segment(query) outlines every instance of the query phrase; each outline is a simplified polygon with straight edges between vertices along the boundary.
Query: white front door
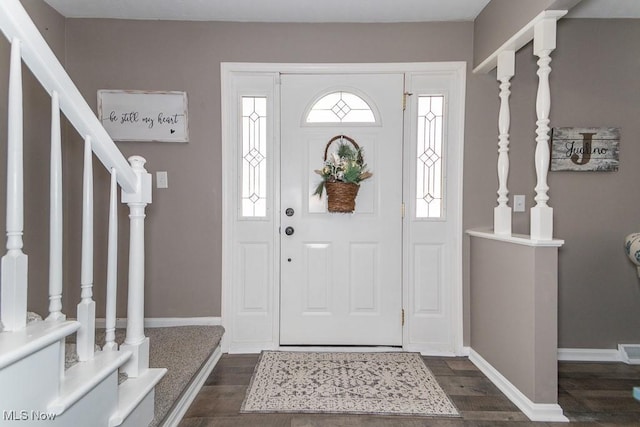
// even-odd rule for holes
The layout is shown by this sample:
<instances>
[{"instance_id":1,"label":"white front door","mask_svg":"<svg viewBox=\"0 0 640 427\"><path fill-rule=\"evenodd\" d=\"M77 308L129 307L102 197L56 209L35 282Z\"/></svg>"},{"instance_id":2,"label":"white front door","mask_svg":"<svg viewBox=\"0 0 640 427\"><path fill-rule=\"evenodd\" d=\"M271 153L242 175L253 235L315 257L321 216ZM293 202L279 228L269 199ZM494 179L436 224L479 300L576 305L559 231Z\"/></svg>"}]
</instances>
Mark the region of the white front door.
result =
<instances>
[{"instance_id":1,"label":"white front door","mask_svg":"<svg viewBox=\"0 0 640 427\"><path fill-rule=\"evenodd\" d=\"M402 198L403 120L402 99L404 74L348 74L300 75L290 74L281 77L281 182L280 345L402 345ZM354 214L328 213L326 192L321 199L312 194L321 178L313 171L322 168L326 144L337 135L346 135L360 146L373 177L361 183ZM333 94L318 105L320 109L308 116L313 105L327 94ZM329 153L338 147L337 141L330 146Z\"/></svg>"},{"instance_id":2,"label":"white front door","mask_svg":"<svg viewBox=\"0 0 640 427\"><path fill-rule=\"evenodd\" d=\"M444 63L362 64L222 64L223 179L222 322L226 329L224 351L243 353L278 348L282 345L401 345L405 350L444 355L462 354L462 172L466 62ZM330 214L325 211L326 198L319 200L311 195L320 178L312 171L321 167L325 144L334 136L345 134L364 147L365 159L374 175L362 183L354 214ZM375 122L306 123L307 109L324 94L338 92L353 93L370 105ZM331 105L339 115L350 114L365 116L358 100L351 111L343 105ZM402 139L402 107L403 75L405 92L413 94L406 98ZM325 106L313 116L330 117L331 109ZM283 233L288 226L295 232L290 236ZM401 327L401 310L405 314L405 325ZM402 220L401 202L405 202Z\"/></svg>"}]
</instances>

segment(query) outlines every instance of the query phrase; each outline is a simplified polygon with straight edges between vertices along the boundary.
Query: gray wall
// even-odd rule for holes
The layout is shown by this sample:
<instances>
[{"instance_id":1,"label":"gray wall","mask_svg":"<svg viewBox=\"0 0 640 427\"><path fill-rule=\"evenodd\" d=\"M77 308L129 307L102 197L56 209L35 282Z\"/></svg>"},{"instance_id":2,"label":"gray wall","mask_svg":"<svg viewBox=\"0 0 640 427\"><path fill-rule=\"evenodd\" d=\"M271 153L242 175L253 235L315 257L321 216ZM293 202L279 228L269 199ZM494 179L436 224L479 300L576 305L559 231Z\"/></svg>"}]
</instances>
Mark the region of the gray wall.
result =
<instances>
[{"instance_id":1,"label":"gray wall","mask_svg":"<svg viewBox=\"0 0 640 427\"><path fill-rule=\"evenodd\" d=\"M640 171L636 162L640 157L640 123L638 119L640 92L640 20L584 20L568 19L560 22L558 44L552 64L552 120L553 126L599 127L612 126L621 128L620 168L618 172L604 173L550 172L551 199L557 213L555 226L557 236L566 240L566 245L560 250L560 347L614 348L618 343L640 343L640 281L633 266L623 253L624 237L628 234L640 230L640 199L637 184L640 180Z\"/></svg>"},{"instance_id":2,"label":"gray wall","mask_svg":"<svg viewBox=\"0 0 640 427\"><path fill-rule=\"evenodd\" d=\"M637 142L640 126L637 116L640 87L640 60L629 52L640 52L640 20L600 20L564 19L558 22L557 48L552 54L551 91L552 95L551 126L595 127L616 126L622 130L619 172L549 172L550 202L555 214L554 236L567 241L559 252L559 347L564 348L615 348L618 343L639 343L640 337L640 284L633 265L623 252L624 236L639 229L640 204L635 183L640 179L640 172L632 160L640 158L640 146ZM533 204L535 177L533 166L535 127L536 119L534 105L537 87L536 61L530 44L516 54L516 75L512 80L512 108L509 187L510 195L526 194L528 209ZM529 234L529 212L514 214L514 231Z\"/></svg>"},{"instance_id":3,"label":"gray wall","mask_svg":"<svg viewBox=\"0 0 640 427\"><path fill-rule=\"evenodd\" d=\"M557 403L557 280L557 248L533 247L475 237L471 237L471 347L533 402L538 404Z\"/></svg>"},{"instance_id":4,"label":"gray wall","mask_svg":"<svg viewBox=\"0 0 640 427\"><path fill-rule=\"evenodd\" d=\"M220 316L221 226L220 63L224 61L269 62L351 62L472 61L472 23L392 24L274 24L130 21L70 19L67 23L67 64L72 77L90 104L95 106L97 89L185 90L189 97L190 142L186 144L154 143L118 143L126 154L140 154L147 158L149 170L168 170L169 189L154 191L154 203L148 208L147 235L148 253L146 315L151 317L170 316ZM468 119L468 127L484 131L488 140L493 130L492 113L483 107L485 88L494 89L490 78L470 76L468 83L468 100L473 116ZM75 140L69 145L71 174L79 178L80 145ZM71 257L70 273L78 275L79 238L75 235L70 241ZM71 183L73 203L79 205L79 182ZM483 152L486 162L494 162L494 151ZM102 266L97 266L96 281L103 280ZM491 200L485 200L486 210L490 210ZM107 181L104 173L97 181ZM118 315L125 315L122 304ZM478 207L469 202L470 210Z\"/></svg>"},{"instance_id":5,"label":"gray wall","mask_svg":"<svg viewBox=\"0 0 640 427\"><path fill-rule=\"evenodd\" d=\"M25 212L24 223L25 227L24 242L25 252L29 257L29 309L45 315L48 311L48 208L50 117L50 98L30 72L23 64L23 90L25 193L24 198ZM4 36L0 36L0 142L0 208L0 225L2 232L2 247L5 247L6 195L6 167L7 109L10 44ZM40 0L22 0L23 5L57 56L64 61L65 55L65 19Z\"/></svg>"}]
</instances>

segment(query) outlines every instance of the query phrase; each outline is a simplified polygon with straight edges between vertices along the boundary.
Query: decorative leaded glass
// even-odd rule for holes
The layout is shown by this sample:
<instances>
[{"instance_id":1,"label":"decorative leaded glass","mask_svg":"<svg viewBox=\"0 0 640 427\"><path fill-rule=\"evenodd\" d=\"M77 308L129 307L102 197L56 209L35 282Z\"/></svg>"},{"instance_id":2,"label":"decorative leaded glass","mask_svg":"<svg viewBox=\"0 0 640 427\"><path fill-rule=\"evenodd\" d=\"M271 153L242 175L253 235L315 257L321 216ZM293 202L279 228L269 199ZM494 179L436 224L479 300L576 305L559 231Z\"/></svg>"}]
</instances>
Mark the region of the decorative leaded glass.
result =
<instances>
[{"instance_id":1,"label":"decorative leaded glass","mask_svg":"<svg viewBox=\"0 0 640 427\"><path fill-rule=\"evenodd\" d=\"M418 96L417 152L416 189L416 218L441 218L443 214L443 124L444 96Z\"/></svg>"},{"instance_id":2,"label":"decorative leaded glass","mask_svg":"<svg viewBox=\"0 0 640 427\"><path fill-rule=\"evenodd\" d=\"M266 204L267 172L266 158L267 130L267 97L242 97L242 198L242 217L266 217Z\"/></svg>"},{"instance_id":3,"label":"decorative leaded glass","mask_svg":"<svg viewBox=\"0 0 640 427\"><path fill-rule=\"evenodd\" d=\"M349 92L340 91L327 94L317 101L310 110L306 120L307 123L375 123L375 116L369 104L359 96Z\"/></svg>"}]
</instances>

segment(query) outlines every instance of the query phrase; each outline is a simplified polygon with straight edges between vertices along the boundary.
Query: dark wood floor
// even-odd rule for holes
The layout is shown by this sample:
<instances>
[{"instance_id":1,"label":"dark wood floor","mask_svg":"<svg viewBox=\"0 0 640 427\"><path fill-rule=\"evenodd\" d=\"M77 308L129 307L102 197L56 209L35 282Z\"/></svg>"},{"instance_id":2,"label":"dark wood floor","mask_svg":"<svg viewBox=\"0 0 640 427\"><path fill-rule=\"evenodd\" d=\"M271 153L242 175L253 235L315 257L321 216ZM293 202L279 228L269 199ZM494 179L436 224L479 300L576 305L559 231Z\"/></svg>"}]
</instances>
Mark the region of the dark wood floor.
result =
<instances>
[{"instance_id":1,"label":"dark wood floor","mask_svg":"<svg viewBox=\"0 0 640 427\"><path fill-rule=\"evenodd\" d=\"M532 423L466 358L424 357L425 361L441 385L461 412L462 418L436 418L392 416L291 414L240 414L239 410L258 359L258 355L228 355L224 354L186 414L179 427L265 426L292 427L383 427L404 426L408 427L429 426L501 426L505 425L566 426L566 423ZM559 366L559 402L572 425L605 426L609 425L640 426L640 403L631 396L633 386L640 386L640 366L632 366L620 363L576 363L561 362Z\"/></svg>"}]
</instances>

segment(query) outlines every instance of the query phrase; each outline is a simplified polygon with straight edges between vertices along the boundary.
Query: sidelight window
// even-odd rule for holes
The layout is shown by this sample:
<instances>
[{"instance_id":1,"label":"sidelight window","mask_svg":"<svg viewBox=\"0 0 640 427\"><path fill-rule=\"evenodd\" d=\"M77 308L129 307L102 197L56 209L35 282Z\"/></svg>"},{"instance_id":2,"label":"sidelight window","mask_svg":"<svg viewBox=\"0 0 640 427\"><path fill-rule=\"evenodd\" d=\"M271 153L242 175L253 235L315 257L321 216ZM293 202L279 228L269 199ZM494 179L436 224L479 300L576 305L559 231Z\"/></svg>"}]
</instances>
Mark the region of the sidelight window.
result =
<instances>
[{"instance_id":1,"label":"sidelight window","mask_svg":"<svg viewBox=\"0 0 640 427\"><path fill-rule=\"evenodd\" d=\"M418 96L417 158L416 181L416 218L423 218L434 219L443 218L443 128L444 96L440 95L434 96Z\"/></svg>"},{"instance_id":2,"label":"sidelight window","mask_svg":"<svg viewBox=\"0 0 640 427\"><path fill-rule=\"evenodd\" d=\"M243 217L265 217L267 213L267 205L266 201L267 191L267 97L242 97L242 179L241 183L242 193L241 200Z\"/></svg>"}]
</instances>

